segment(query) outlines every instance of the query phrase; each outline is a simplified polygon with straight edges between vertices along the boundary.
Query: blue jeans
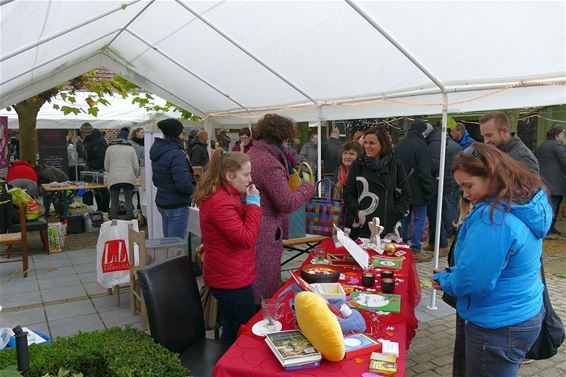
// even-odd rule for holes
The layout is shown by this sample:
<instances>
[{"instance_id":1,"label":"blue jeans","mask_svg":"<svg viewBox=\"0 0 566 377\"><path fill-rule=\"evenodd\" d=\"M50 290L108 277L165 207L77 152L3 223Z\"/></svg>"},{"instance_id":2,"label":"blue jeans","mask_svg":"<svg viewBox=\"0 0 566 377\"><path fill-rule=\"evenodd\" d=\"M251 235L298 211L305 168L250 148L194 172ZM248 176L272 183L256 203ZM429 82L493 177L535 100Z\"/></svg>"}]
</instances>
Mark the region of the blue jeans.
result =
<instances>
[{"instance_id":1,"label":"blue jeans","mask_svg":"<svg viewBox=\"0 0 566 377\"><path fill-rule=\"evenodd\" d=\"M412 217L413 219L413 224L411 240L411 248L416 252L421 252L421 240L423 235L425 223L427 215L427 205L421 206L415 206L411 208L408 216L404 217L401 221L402 226L401 231L403 240L408 240L408 227Z\"/></svg>"},{"instance_id":2,"label":"blue jeans","mask_svg":"<svg viewBox=\"0 0 566 377\"><path fill-rule=\"evenodd\" d=\"M161 215L162 219L162 225L164 237L178 237L182 239L185 239L188 223L189 215L189 211L188 207L174 208L170 209L166 209L158 207L158 210Z\"/></svg>"},{"instance_id":3,"label":"blue jeans","mask_svg":"<svg viewBox=\"0 0 566 377\"><path fill-rule=\"evenodd\" d=\"M229 346L236 340L237 332L241 324L246 324L256 311L253 294L252 285L238 289L222 289L210 288L211 294L218 300L219 304L220 321L222 326L222 333L220 337L221 342Z\"/></svg>"},{"instance_id":4,"label":"blue jeans","mask_svg":"<svg viewBox=\"0 0 566 377\"><path fill-rule=\"evenodd\" d=\"M467 321L466 326L466 375L477 377L515 377L525 356L539 335L545 312L544 306L537 315L521 323L511 326L494 329L482 328Z\"/></svg>"}]
</instances>

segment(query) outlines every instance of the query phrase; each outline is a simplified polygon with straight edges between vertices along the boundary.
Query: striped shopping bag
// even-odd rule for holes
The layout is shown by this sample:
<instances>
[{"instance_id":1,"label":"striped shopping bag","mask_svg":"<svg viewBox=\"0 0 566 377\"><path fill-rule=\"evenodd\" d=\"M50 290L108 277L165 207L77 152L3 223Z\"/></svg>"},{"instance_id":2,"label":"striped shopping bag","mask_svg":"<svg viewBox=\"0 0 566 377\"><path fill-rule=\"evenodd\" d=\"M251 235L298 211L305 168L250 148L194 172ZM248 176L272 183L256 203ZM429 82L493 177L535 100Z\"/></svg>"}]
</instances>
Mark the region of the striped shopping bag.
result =
<instances>
[{"instance_id":1,"label":"striped shopping bag","mask_svg":"<svg viewBox=\"0 0 566 377\"><path fill-rule=\"evenodd\" d=\"M344 200L332 198L332 190L327 190L325 197L313 197L308 203L306 209L306 233L327 236L332 236L334 224L339 227L343 226L344 216ZM315 187L323 181L329 181L333 186L334 184L330 179L326 178L316 183Z\"/></svg>"}]
</instances>

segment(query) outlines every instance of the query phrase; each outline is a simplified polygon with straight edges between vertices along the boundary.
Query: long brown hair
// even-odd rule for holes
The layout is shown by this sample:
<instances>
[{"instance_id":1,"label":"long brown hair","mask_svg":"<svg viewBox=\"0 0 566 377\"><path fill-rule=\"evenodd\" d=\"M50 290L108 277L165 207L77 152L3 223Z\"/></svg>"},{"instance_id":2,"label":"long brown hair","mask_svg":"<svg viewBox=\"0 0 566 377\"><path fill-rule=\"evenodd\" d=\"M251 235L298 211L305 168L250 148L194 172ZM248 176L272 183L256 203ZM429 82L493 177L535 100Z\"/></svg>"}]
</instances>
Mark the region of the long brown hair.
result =
<instances>
[{"instance_id":1,"label":"long brown hair","mask_svg":"<svg viewBox=\"0 0 566 377\"><path fill-rule=\"evenodd\" d=\"M245 163L250 161L249 157L245 154L240 152L226 152L221 148L216 148L214 153L205 171L199 181L196 193L194 194L193 198L198 206L205 200L211 197L221 185L228 190L229 184L226 178L226 172L236 173Z\"/></svg>"},{"instance_id":2,"label":"long brown hair","mask_svg":"<svg viewBox=\"0 0 566 377\"><path fill-rule=\"evenodd\" d=\"M494 200L490 202L490 218L493 222L493 213L495 208L502 202L507 206L514 204L523 204L529 201L540 189L544 189L548 197L548 191L544 183L539 175L532 172L523 163L513 159L493 146L480 143L475 143L458 154L453 163L452 168L452 172L459 170L464 172L472 176L482 177L487 179L489 183L488 187L489 191L486 198L481 198L484 200L489 198Z\"/></svg>"}]
</instances>

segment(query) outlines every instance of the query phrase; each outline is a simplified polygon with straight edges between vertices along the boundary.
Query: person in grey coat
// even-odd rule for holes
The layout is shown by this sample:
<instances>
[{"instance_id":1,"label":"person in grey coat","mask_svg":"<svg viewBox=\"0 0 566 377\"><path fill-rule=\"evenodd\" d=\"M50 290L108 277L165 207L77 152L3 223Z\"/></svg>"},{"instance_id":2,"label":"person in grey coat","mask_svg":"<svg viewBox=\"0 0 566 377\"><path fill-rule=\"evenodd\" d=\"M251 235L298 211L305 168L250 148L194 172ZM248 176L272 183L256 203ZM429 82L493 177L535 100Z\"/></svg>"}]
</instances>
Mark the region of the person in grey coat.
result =
<instances>
[{"instance_id":1,"label":"person in grey coat","mask_svg":"<svg viewBox=\"0 0 566 377\"><path fill-rule=\"evenodd\" d=\"M132 146L136 152L137 158L138 158L139 166L141 167L145 166L144 143L144 129L140 127L135 129L134 129L131 135L131 142Z\"/></svg>"},{"instance_id":2,"label":"person in grey coat","mask_svg":"<svg viewBox=\"0 0 566 377\"><path fill-rule=\"evenodd\" d=\"M554 125L546 134L546 140L542 142L536 150L535 154L540 164L541 175L548 185L550 190L553 212L552 225L546 238L553 239L561 233L555 227L557 216L563 196L566 195L566 156L565 133L565 127L558 125Z\"/></svg>"},{"instance_id":3,"label":"person in grey coat","mask_svg":"<svg viewBox=\"0 0 566 377\"><path fill-rule=\"evenodd\" d=\"M484 143L493 145L511 157L515 160L523 162L530 170L536 173L540 172L538 161L534 154L521 140L518 136L511 133L510 121L504 113L500 112L490 112L479 119L481 136L484 138Z\"/></svg>"},{"instance_id":4,"label":"person in grey coat","mask_svg":"<svg viewBox=\"0 0 566 377\"><path fill-rule=\"evenodd\" d=\"M104 161L105 179L106 184L110 191L110 205L109 218L113 219L118 218L122 220L130 220L134 217L133 212L133 191L136 180L139 175L139 164L137 155L131 144L127 141L128 137L128 131L123 129L118 135L115 141L113 141L107 149ZM121 190L125 191L124 192L126 207L126 215L123 217L118 217L119 197Z\"/></svg>"},{"instance_id":5,"label":"person in grey coat","mask_svg":"<svg viewBox=\"0 0 566 377\"><path fill-rule=\"evenodd\" d=\"M317 150L318 146L318 137L317 133L312 133L309 138L309 142L306 143L302 148L299 154L299 163L305 162L309 164L312 169L316 179L317 175L318 161L318 154Z\"/></svg>"}]
</instances>

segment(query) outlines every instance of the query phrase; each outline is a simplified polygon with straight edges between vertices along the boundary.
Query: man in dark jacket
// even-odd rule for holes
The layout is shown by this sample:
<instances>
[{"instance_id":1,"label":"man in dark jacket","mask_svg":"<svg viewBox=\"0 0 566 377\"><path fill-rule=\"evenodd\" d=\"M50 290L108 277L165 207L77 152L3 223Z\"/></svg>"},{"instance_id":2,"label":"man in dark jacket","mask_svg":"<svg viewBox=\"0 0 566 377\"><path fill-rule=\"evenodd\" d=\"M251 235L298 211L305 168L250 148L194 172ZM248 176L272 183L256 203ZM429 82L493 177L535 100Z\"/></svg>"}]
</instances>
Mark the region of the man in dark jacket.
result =
<instances>
[{"instance_id":1,"label":"man in dark jacket","mask_svg":"<svg viewBox=\"0 0 566 377\"><path fill-rule=\"evenodd\" d=\"M53 166L45 165L38 165L36 169L38 176L38 182L40 186L45 183L58 182L64 182L69 181L68 175L63 171ZM51 199L54 192L48 192L44 191L42 195L43 195L43 205L45 210L45 214L49 216L51 204ZM66 195L66 192L60 192L60 195Z\"/></svg>"},{"instance_id":2,"label":"man in dark jacket","mask_svg":"<svg viewBox=\"0 0 566 377\"><path fill-rule=\"evenodd\" d=\"M535 154L540 164L541 177L548 183L551 196L553 212L552 224L547 237L549 239L556 239L560 232L555 228L555 224L562 199L566 192L566 156L565 133L565 128L556 124L546 133L546 140L542 142L536 150Z\"/></svg>"},{"instance_id":3,"label":"man in dark jacket","mask_svg":"<svg viewBox=\"0 0 566 377\"><path fill-rule=\"evenodd\" d=\"M484 143L493 145L503 152L506 153L515 160L523 162L530 170L538 174L540 170L538 161L533 153L521 140L517 135L511 133L510 121L504 113L500 112L491 112L483 116L479 120L481 133L484 139Z\"/></svg>"},{"instance_id":4,"label":"man in dark jacket","mask_svg":"<svg viewBox=\"0 0 566 377\"><path fill-rule=\"evenodd\" d=\"M441 256L445 256L448 252L448 237L454 234L453 223L457 216L457 205L459 197L459 188L454 179L451 169L452 162L456 156L463 149L455 141L447 137L446 142L446 146L442 209L441 220L439 251ZM429 237L428 244L423 249L430 251L434 250L436 220L440 164L441 131L439 127L435 127L427 138L428 145L427 150L431 160L431 173L433 177L433 197L427 205L427 211L429 222Z\"/></svg>"},{"instance_id":5,"label":"man in dark jacket","mask_svg":"<svg viewBox=\"0 0 566 377\"><path fill-rule=\"evenodd\" d=\"M192 168L183 149L181 141L179 137L183 130L183 125L176 119L166 119L158 122L158 127L164 133L165 139L156 138L150 150L150 158L152 162L152 180L157 189L155 201L162 218L162 224L164 237L175 237L185 238L189 215L189 206L191 202L191 196L195 189Z\"/></svg>"},{"instance_id":6,"label":"man in dark jacket","mask_svg":"<svg viewBox=\"0 0 566 377\"><path fill-rule=\"evenodd\" d=\"M405 241L408 240L408 230L412 212L413 218L413 228L411 240L411 247L416 262L430 260L430 256L423 254L421 248L421 241L423 234L426 220L427 204L433 199L433 181L430 164L430 158L427 150L427 146L424 134L427 130L427 124L422 120L417 119L413 122L406 138L400 142L395 151L396 155L401 161L409 177L409 182L411 190L411 202L410 215L402 219L402 236Z\"/></svg>"},{"instance_id":7,"label":"man in dark jacket","mask_svg":"<svg viewBox=\"0 0 566 377\"><path fill-rule=\"evenodd\" d=\"M200 131L197 135L196 139L193 143L190 150L190 161L193 166L200 166L204 168L208 164L209 160L209 154L207 149L208 135L207 131Z\"/></svg>"},{"instance_id":8,"label":"man in dark jacket","mask_svg":"<svg viewBox=\"0 0 566 377\"><path fill-rule=\"evenodd\" d=\"M103 172L104 170L104 162L106 151L108 146L106 141L98 129L93 129L91 133L84 138L84 147L86 154L86 170L92 171ZM110 196L108 189L104 188L94 190L94 194L97 204L97 210L103 212L107 212L109 208Z\"/></svg>"},{"instance_id":9,"label":"man in dark jacket","mask_svg":"<svg viewBox=\"0 0 566 377\"><path fill-rule=\"evenodd\" d=\"M338 128L334 128L331 133L327 141L323 145L322 153L322 157L324 164L324 174L333 174L339 164L339 158L338 153L343 143L340 139L340 132Z\"/></svg>"}]
</instances>

